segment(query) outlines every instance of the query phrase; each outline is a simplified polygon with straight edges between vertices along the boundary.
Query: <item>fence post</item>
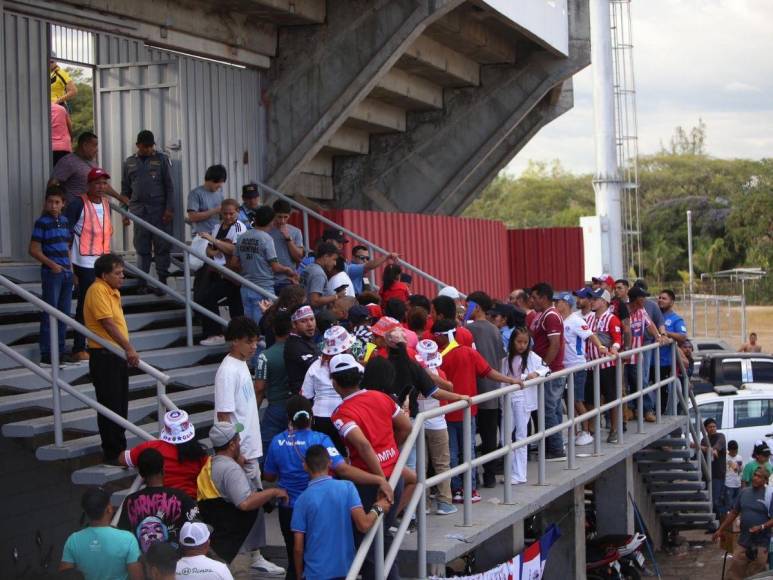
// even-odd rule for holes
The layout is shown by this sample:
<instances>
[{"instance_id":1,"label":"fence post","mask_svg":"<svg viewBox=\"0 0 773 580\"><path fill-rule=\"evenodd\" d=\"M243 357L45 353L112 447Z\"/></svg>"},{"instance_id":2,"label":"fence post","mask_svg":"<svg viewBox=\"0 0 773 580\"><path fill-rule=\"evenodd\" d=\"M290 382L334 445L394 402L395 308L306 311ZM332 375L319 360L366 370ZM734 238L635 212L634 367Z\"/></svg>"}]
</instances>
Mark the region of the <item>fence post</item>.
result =
<instances>
[{"instance_id":1,"label":"fence post","mask_svg":"<svg viewBox=\"0 0 773 580\"><path fill-rule=\"evenodd\" d=\"M511 397L513 394L502 396L501 408L503 413L502 421L503 420L502 432L503 446L510 447L512 443L513 423L513 419ZM506 504L512 504L512 486L510 482L512 470L512 449L510 448L504 457L503 464L504 483L503 486L503 502Z\"/></svg>"},{"instance_id":2,"label":"fence post","mask_svg":"<svg viewBox=\"0 0 773 580\"><path fill-rule=\"evenodd\" d=\"M538 444L538 485L544 485L546 477L546 440L544 435L545 427L545 406L544 381L539 383L538 388L538 431L541 435Z\"/></svg>"},{"instance_id":3,"label":"fence post","mask_svg":"<svg viewBox=\"0 0 773 580\"><path fill-rule=\"evenodd\" d=\"M594 456L601 456L601 413L599 410L594 417ZM594 397L593 401L597 409L599 409L601 405L600 386L600 367L597 363L593 368L593 387Z\"/></svg>"},{"instance_id":4,"label":"fence post","mask_svg":"<svg viewBox=\"0 0 773 580\"><path fill-rule=\"evenodd\" d=\"M382 516L377 520L376 524L377 528L374 540L374 571L376 580L384 580L385 576L384 569L384 532L384 517Z\"/></svg>"},{"instance_id":5,"label":"fence post","mask_svg":"<svg viewBox=\"0 0 773 580\"><path fill-rule=\"evenodd\" d=\"M644 433L644 397L643 392L644 388L643 373L643 364L644 352L637 353L636 374L636 382L639 394L638 400L637 421L638 433Z\"/></svg>"},{"instance_id":6,"label":"fence post","mask_svg":"<svg viewBox=\"0 0 773 580\"><path fill-rule=\"evenodd\" d=\"M655 411L656 415L656 423L659 424L662 422L662 385L655 391L656 395L656 407ZM655 365L655 383L659 384L661 380L660 350L660 346L654 350L653 358Z\"/></svg>"},{"instance_id":7,"label":"fence post","mask_svg":"<svg viewBox=\"0 0 773 580\"><path fill-rule=\"evenodd\" d=\"M307 254L311 248L309 226L309 217L307 211L302 211L303 229L303 234L305 247Z\"/></svg>"},{"instance_id":8,"label":"fence post","mask_svg":"<svg viewBox=\"0 0 773 580\"><path fill-rule=\"evenodd\" d=\"M157 380L157 407L158 429L159 435L164 426L164 416L166 411L166 407L162 399L162 395L166 395L166 387L162 381Z\"/></svg>"},{"instance_id":9,"label":"fence post","mask_svg":"<svg viewBox=\"0 0 773 580\"><path fill-rule=\"evenodd\" d=\"M464 486L463 521L463 526L471 526L471 513L472 503L471 499L472 485L472 468L471 464L472 458L472 417L471 412L472 408L469 404L464 410L463 419L463 462L466 467L464 474L463 482Z\"/></svg>"},{"instance_id":10,"label":"fence post","mask_svg":"<svg viewBox=\"0 0 773 580\"><path fill-rule=\"evenodd\" d=\"M568 430L567 446L568 456L568 469L576 469L575 430L574 417L575 419L574 390L574 373L571 373L568 377L567 402L568 419L570 423Z\"/></svg>"},{"instance_id":11,"label":"fence post","mask_svg":"<svg viewBox=\"0 0 773 580\"><path fill-rule=\"evenodd\" d=\"M193 347L193 328L192 311L190 303L193 298L191 291L192 286L189 259L189 255L183 255L184 288L185 308L186 336L186 343L188 347Z\"/></svg>"},{"instance_id":12,"label":"fence post","mask_svg":"<svg viewBox=\"0 0 773 580\"><path fill-rule=\"evenodd\" d=\"M427 545L426 512L426 492L425 487L427 467L426 462L426 450L425 425L422 421L416 444L416 464L418 476L419 487L421 495L417 508L416 516L417 520L417 570L418 578L422 579L426 578L427 572L427 564L426 549ZM397 566L397 562L393 565Z\"/></svg>"},{"instance_id":13,"label":"fence post","mask_svg":"<svg viewBox=\"0 0 773 580\"><path fill-rule=\"evenodd\" d=\"M615 427L617 431L618 443L622 445L624 442L624 405L621 400L623 395L623 360L618 353L615 368L615 385L618 411L616 425Z\"/></svg>"},{"instance_id":14,"label":"fence post","mask_svg":"<svg viewBox=\"0 0 773 580\"><path fill-rule=\"evenodd\" d=\"M669 383L668 396L668 403L669 415L676 416L677 414L677 400L678 396L677 389L681 387L678 386L677 369L678 360L677 355L677 344L675 340L671 345L671 382Z\"/></svg>"},{"instance_id":15,"label":"fence post","mask_svg":"<svg viewBox=\"0 0 773 580\"><path fill-rule=\"evenodd\" d=\"M63 447L63 442L62 414L61 407L61 391L58 383L60 366L59 337L58 321L53 315L49 314L50 342L51 375L52 385L52 397L54 421L54 435L56 447ZM47 316L44 312L41 316Z\"/></svg>"}]
</instances>

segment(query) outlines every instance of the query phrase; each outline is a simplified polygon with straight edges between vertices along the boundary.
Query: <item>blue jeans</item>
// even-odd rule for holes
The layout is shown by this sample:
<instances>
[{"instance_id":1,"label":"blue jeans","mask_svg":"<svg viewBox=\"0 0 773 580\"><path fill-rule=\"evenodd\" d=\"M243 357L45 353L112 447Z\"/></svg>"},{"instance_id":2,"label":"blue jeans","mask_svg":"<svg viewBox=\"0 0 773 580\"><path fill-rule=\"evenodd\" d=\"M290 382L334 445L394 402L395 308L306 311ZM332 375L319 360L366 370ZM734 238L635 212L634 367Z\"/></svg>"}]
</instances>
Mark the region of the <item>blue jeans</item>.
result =
<instances>
[{"instance_id":1,"label":"blue jeans","mask_svg":"<svg viewBox=\"0 0 773 580\"><path fill-rule=\"evenodd\" d=\"M73 278L71 270L66 270L59 273L53 273L49 268L41 268L42 299L65 315L70 316L73 286ZM41 315L39 344L41 356L49 357L51 352L50 343L50 315L42 311ZM65 343L66 325L61 321L57 323L58 333L58 343L60 355L64 353Z\"/></svg>"},{"instance_id":2,"label":"blue jeans","mask_svg":"<svg viewBox=\"0 0 773 580\"><path fill-rule=\"evenodd\" d=\"M723 500L725 485L724 477L720 479L712 478L711 486L712 490L712 510L720 520L723 514L724 504Z\"/></svg>"},{"instance_id":3,"label":"blue jeans","mask_svg":"<svg viewBox=\"0 0 773 580\"><path fill-rule=\"evenodd\" d=\"M259 324L263 316L263 312L260 308L259 303L266 298L257 292L241 286L240 291L244 315L245 316L254 320L256 324ZM260 353L260 348L248 363L248 364L253 370L256 366L257 362L257 358ZM286 428L286 421L283 429Z\"/></svg>"},{"instance_id":4,"label":"blue jeans","mask_svg":"<svg viewBox=\"0 0 773 580\"><path fill-rule=\"evenodd\" d=\"M585 402L585 396L586 382L588 374L586 370L582 370L574 373L573 375L574 383L574 398L575 402Z\"/></svg>"},{"instance_id":5,"label":"blue jeans","mask_svg":"<svg viewBox=\"0 0 773 580\"><path fill-rule=\"evenodd\" d=\"M410 451L409 456L406 462L406 467L407 467L414 471L416 470L416 452L417 444L415 444ZM415 422L415 418L410 419L412 426Z\"/></svg>"},{"instance_id":6,"label":"blue jeans","mask_svg":"<svg viewBox=\"0 0 773 580\"><path fill-rule=\"evenodd\" d=\"M624 378L627 382L628 386L628 393L638 393L637 374L637 365L633 364L626 364L624 368L625 372ZM644 413L654 412L654 405L651 393L647 393L643 398L643 407ZM647 377L648 379L646 360L643 360L642 375L642 388L646 388L648 384ZM635 409L638 407L638 400L630 401L630 408Z\"/></svg>"},{"instance_id":7,"label":"blue jeans","mask_svg":"<svg viewBox=\"0 0 773 580\"><path fill-rule=\"evenodd\" d=\"M86 294L88 289L95 280L94 268L84 268L73 264L74 273L78 279L77 305L75 319L82 324L84 324L83 310ZM72 353L86 352L86 339L84 335L77 333L74 336Z\"/></svg>"},{"instance_id":8,"label":"blue jeans","mask_svg":"<svg viewBox=\"0 0 773 580\"><path fill-rule=\"evenodd\" d=\"M545 428L548 429L561 423L563 418L562 405L562 400L566 382L566 379L562 377L548 381L544 383L545 421ZM549 453L563 453L563 439L561 433L556 433L546 438L546 451Z\"/></svg>"},{"instance_id":9,"label":"blue jeans","mask_svg":"<svg viewBox=\"0 0 773 580\"><path fill-rule=\"evenodd\" d=\"M724 517L733 507L739 494L740 494L741 487L729 487L725 486L723 490L722 503L722 517Z\"/></svg>"},{"instance_id":10,"label":"blue jeans","mask_svg":"<svg viewBox=\"0 0 773 580\"><path fill-rule=\"evenodd\" d=\"M273 438L288 428L288 422L286 401L269 403L260 419L260 426L263 451L263 457L267 455L269 446Z\"/></svg>"},{"instance_id":11,"label":"blue jeans","mask_svg":"<svg viewBox=\"0 0 773 580\"><path fill-rule=\"evenodd\" d=\"M463 421L447 421L447 426L449 437L450 465L451 468L458 466L463 460ZM471 459L475 459L475 447L476 417L472 416L471 421ZM463 489L463 475L452 477L451 484L452 491ZM476 489L476 470L472 469L472 488Z\"/></svg>"}]
</instances>

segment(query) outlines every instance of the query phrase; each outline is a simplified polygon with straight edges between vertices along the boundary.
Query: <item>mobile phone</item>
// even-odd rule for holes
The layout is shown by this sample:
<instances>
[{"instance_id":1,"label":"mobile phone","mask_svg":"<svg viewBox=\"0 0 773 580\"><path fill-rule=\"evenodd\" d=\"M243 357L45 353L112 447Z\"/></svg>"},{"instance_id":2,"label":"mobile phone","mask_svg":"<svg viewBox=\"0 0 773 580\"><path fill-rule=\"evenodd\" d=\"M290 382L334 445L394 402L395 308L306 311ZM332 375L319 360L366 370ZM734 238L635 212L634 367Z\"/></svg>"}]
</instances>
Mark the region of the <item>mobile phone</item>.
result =
<instances>
[{"instance_id":1,"label":"mobile phone","mask_svg":"<svg viewBox=\"0 0 773 580\"><path fill-rule=\"evenodd\" d=\"M349 284L344 284L340 286L336 288L335 288L334 292L337 293L338 293L345 290L349 287Z\"/></svg>"}]
</instances>

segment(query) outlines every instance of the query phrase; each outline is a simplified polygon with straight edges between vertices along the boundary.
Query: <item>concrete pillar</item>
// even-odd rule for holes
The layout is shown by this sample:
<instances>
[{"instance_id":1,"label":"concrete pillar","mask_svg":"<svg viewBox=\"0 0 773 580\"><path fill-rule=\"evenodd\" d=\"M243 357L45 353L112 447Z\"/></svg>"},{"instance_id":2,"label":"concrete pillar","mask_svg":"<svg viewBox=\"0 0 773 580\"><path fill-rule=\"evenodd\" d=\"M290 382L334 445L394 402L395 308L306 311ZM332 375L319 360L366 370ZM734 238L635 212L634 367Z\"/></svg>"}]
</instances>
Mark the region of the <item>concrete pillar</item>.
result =
<instances>
[{"instance_id":1,"label":"concrete pillar","mask_svg":"<svg viewBox=\"0 0 773 580\"><path fill-rule=\"evenodd\" d=\"M633 457L629 456L615 464L594 481L594 498L596 509L597 530L599 535L614 534L632 534L634 530L634 522L633 507L629 499L629 492L634 493L634 472Z\"/></svg>"},{"instance_id":2,"label":"concrete pillar","mask_svg":"<svg viewBox=\"0 0 773 580\"><path fill-rule=\"evenodd\" d=\"M580 485L551 503L541 513L542 526L543 530L553 523L557 523L561 534L558 540L552 547L549 553L543 576L544 580L551 580L580 579L585 578L585 568L586 564L585 551L585 517L584 486Z\"/></svg>"},{"instance_id":3,"label":"concrete pillar","mask_svg":"<svg viewBox=\"0 0 773 580\"><path fill-rule=\"evenodd\" d=\"M524 546L524 530L523 519L487 540L478 547L475 553L475 571L483 571L491 569L512 558L523 550Z\"/></svg>"}]
</instances>

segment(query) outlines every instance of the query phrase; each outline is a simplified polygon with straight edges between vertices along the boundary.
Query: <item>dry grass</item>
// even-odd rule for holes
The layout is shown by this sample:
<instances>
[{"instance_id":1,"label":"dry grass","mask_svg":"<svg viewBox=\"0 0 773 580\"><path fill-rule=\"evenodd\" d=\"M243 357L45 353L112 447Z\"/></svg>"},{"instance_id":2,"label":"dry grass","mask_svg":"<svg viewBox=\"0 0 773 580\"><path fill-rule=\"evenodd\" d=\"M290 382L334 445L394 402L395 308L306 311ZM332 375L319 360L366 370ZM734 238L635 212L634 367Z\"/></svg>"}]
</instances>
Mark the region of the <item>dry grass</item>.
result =
<instances>
[{"instance_id":1,"label":"dry grass","mask_svg":"<svg viewBox=\"0 0 773 580\"><path fill-rule=\"evenodd\" d=\"M696 304L696 320L697 324L694 337L708 336L724 338L732 347L737 348L746 340L741 334L740 307L736 306L720 306L719 313L719 326L717 326L717 310L715 304L710 304L707 309L701 304ZM758 336L758 342L762 347L764 352L773 352L773 306L747 306L747 332L756 332ZM678 313L683 316L690 329L690 313L689 304L680 303L675 306Z\"/></svg>"}]
</instances>

